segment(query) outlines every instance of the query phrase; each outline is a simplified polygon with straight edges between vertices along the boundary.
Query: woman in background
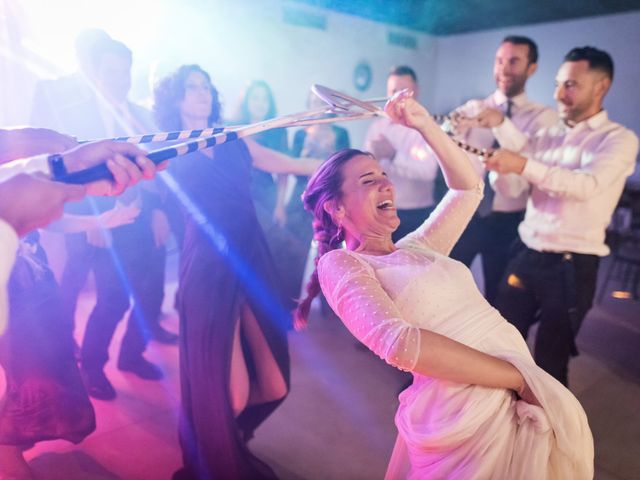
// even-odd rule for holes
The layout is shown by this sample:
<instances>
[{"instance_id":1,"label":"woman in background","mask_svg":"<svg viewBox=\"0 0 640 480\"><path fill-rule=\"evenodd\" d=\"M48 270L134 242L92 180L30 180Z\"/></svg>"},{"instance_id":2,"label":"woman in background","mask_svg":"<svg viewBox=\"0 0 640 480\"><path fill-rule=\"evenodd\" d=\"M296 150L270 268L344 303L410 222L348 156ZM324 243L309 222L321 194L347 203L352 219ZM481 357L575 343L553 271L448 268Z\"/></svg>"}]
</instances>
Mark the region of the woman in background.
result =
<instances>
[{"instance_id":1,"label":"woman in background","mask_svg":"<svg viewBox=\"0 0 640 480\"><path fill-rule=\"evenodd\" d=\"M276 175L277 184L274 180L274 174L252 166L251 173L251 192L260 223L268 237L274 223L281 225L284 218L284 205L287 175ZM237 120L239 124L251 124L269 120L276 117L277 111L273 92L268 83L262 80L255 80L246 87L240 106L240 113ZM285 154L289 153L287 130L283 128L264 131L252 136L252 140L265 147Z\"/></svg>"},{"instance_id":2,"label":"woman in background","mask_svg":"<svg viewBox=\"0 0 640 480\"><path fill-rule=\"evenodd\" d=\"M283 282L283 300L287 309L293 310L300 290L294 290L287 286L290 274L288 270L289 257L294 254L296 246L289 232L283 228L287 220L285 208L288 175L280 174L276 175L256 167L251 168L251 193L258 217L259 222L264 232L275 263L280 282ZM254 80L247 86L243 95L239 110L238 123L243 124L252 124L275 118L277 113L274 95L270 85L262 80ZM264 131L252 136L252 140L265 147L289 155L287 130L283 128L270 130Z\"/></svg>"},{"instance_id":3,"label":"woman in background","mask_svg":"<svg viewBox=\"0 0 640 480\"><path fill-rule=\"evenodd\" d=\"M302 195L309 180L309 176L297 176L291 197L286 209L286 230L291 240L292 246L288 260L287 277L285 281L285 286L294 298L298 298L301 292L306 263L309 256L314 257L317 253L311 242L313 238L312 215L303 208ZM308 126L295 132L292 148L292 156L308 158L327 159L333 152L350 147L349 135L347 130L334 124L319 124ZM319 97L310 92L307 101L307 108L315 109L325 105Z\"/></svg>"}]
</instances>

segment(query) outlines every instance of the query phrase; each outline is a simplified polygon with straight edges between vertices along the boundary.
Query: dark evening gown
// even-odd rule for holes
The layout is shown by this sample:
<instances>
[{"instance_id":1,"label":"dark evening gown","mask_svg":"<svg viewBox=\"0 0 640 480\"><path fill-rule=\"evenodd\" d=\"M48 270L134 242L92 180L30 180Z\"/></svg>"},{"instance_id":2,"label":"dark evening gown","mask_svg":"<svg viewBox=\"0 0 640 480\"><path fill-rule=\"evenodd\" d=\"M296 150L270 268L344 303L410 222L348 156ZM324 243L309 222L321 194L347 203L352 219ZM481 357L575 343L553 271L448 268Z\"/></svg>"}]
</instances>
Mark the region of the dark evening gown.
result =
<instances>
[{"instance_id":1,"label":"dark evening gown","mask_svg":"<svg viewBox=\"0 0 640 480\"><path fill-rule=\"evenodd\" d=\"M250 192L251 157L244 142L236 141L216 147L213 160L198 151L175 161L173 174L181 190L178 194L179 199L186 207L186 228L180 268L178 306L180 317L180 360L182 407L180 422L180 439L183 452L184 467L173 478L224 479L250 479L275 478L271 469L249 452L246 443L255 430L282 400L249 407L236 419L231 408L229 396L229 383L233 333L242 306L248 304L254 313L288 388L289 382L289 359L286 334L291 318L283 307L274 264L264 235L259 225ZM255 374L249 349L243 348L250 378L254 378Z\"/></svg>"},{"instance_id":2,"label":"dark evening gown","mask_svg":"<svg viewBox=\"0 0 640 480\"><path fill-rule=\"evenodd\" d=\"M66 319L57 284L52 272L49 268L44 250L39 246L37 234L32 234L29 238L23 239L9 283L9 297L10 305L8 330L0 338L0 359L6 375L7 389L0 404L0 444L29 448L37 441L63 439L76 443L81 441L95 429L95 415L81 379L74 355L74 345L70 328L71 322Z\"/></svg>"}]
</instances>

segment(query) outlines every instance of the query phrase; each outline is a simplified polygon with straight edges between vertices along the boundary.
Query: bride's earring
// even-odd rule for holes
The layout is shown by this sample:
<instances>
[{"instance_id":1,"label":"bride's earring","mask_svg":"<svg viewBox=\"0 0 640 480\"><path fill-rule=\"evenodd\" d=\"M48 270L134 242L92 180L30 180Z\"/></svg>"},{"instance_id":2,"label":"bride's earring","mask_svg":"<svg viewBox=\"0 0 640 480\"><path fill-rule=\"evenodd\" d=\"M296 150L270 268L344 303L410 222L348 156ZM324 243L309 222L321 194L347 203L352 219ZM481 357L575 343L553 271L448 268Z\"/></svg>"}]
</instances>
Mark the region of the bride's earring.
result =
<instances>
[{"instance_id":1,"label":"bride's earring","mask_svg":"<svg viewBox=\"0 0 640 480\"><path fill-rule=\"evenodd\" d=\"M344 240L344 231L343 227L341 223L339 223L337 229L336 234L332 237L331 244L340 243Z\"/></svg>"}]
</instances>

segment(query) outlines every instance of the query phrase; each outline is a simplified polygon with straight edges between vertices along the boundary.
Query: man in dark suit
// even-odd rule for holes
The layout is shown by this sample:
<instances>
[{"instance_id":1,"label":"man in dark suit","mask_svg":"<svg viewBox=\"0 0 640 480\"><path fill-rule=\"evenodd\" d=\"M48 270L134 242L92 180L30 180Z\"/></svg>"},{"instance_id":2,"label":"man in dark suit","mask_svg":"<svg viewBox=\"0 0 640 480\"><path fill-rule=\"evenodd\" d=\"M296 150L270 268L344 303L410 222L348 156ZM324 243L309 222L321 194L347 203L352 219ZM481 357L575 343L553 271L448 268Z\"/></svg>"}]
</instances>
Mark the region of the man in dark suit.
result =
<instances>
[{"instance_id":1,"label":"man in dark suit","mask_svg":"<svg viewBox=\"0 0 640 480\"><path fill-rule=\"evenodd\" d=\"M89 394L96 398L107 400L115 398L116 392L103 370L108 358L108 349L116 326L130 307L130 297L133 304L120 350L118 368L135 374L144 379L157 380L163 377L162 371L142 356L152 329L149 325L157 321L163 296L163 279L166 233L158 233L156 227L167 223L161 210L159 196L150 185L129 190L127 194L118 198L118 202L137 205L142 210L134 223L110 230L104 229L67 236L67 260L61 281L65 304L72 314L75 310L79 293L86 281L89 271L95 274L96 303L89 317L81 349L81 368ZM90 50L91 79L95 90L90 96L60 108L57 115L61 130L82 139L89 139L137 134L156 130L151 113L127 99L131 84L132 53L124 44L110 38L102 38L94 42ZM108 198L92 198L69 206L68 211L75 214L94 215L115 207L115 200Z\"/></svg>"}]
</instances>

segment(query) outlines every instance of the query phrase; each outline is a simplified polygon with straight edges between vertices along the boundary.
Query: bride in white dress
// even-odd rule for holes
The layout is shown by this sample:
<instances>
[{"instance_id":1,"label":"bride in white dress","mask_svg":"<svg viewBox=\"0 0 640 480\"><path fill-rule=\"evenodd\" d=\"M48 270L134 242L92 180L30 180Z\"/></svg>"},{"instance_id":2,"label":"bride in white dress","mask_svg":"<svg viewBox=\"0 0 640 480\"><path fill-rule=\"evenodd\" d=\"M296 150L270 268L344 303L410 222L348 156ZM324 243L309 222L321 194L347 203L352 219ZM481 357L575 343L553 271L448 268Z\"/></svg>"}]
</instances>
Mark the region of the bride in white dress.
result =
<instances>
[{"instance_id":1,"label":"bride in white dress","mask_svg":"<svg viewBox=\"0 0 640 480\"><path fill-rule=\"evenodd\" d=\"M482 198L483 184L463 152L441 131L423 107L405 93L392 99L385 109L395 121L419 131L437 155L450 190L428 220L417 230L394 245L390 235L400 224L393 204L394 188L373 156L353 149L337 152L312 176L304 196L305 207L314 214L314 228L319 247L318 267L308 287L309 297L300 304L296 317L299 326L305 322L311 300L321 286L326 299L354 336L391 365L414 374L414 383L399 396L400 404L395 420L399 433L385 479L420 479L577 480L593 478L593 440L583 409L571 392L535 364L523 338L480 294L468 268L448 256Z\"/></svg>"}]
</instances>

